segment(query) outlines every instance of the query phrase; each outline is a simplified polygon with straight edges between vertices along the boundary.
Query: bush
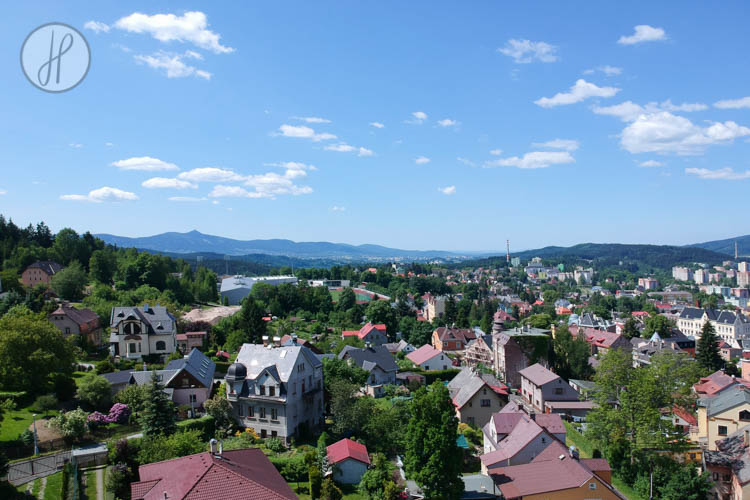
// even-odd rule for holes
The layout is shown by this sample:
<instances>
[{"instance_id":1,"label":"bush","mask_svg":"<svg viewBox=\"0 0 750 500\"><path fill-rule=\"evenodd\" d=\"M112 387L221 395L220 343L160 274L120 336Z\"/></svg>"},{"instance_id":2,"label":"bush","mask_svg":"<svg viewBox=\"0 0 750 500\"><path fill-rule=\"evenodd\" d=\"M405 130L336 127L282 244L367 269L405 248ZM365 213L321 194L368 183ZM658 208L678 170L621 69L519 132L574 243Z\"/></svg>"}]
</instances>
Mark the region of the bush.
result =
<instances>
[{"instance_id":1,"label":"bush","mask_svg":"<svg viewBox=\"0 0 750 500\"><path fill-rule=\"evenodd\" d=\"M96 363L96 370L98 374L111 373L115 371L115 367L114 366L109 359L105 359Z\"/></svg>"},{"instance_id":2,"label":"bush","mask_svg":"<svg viewBox=\"0 0 750 500\"><path fill-rule=\"evenodd\" d=\"M195 431L199 432L205 442L206 441L214 437L216 431L214 418L209 415L197 419L193 419L184 421L178 423L178 427L183 431Z\"/></svg>"},{"instance_id":3,"label":"bush","mask_svg":"<svg viewBox=\"0 0 750 500\"><path fill-rule=\"evenodd\" d=\"M105 483L106 490L111 493L117 498L129 498L130 494L130 476L128 468L125 464L116 464L108 471Z\"/></svg>"},{"instance_id":4,"label":"bush","mask_svg":"<svg viewBox=\"0 0 750 500\"><path fill-rule=\"evenodd\" d=\"M57 373L52 376L52 384L54 392L59 401L68 401L74 398L77 390L77 386L73 377L61 373Z\"/></svg>"},{"instance_id":5,"label":"bush","mask_svg":"<svg viewBox=\"0 0 750 500\"><path fill-rule=\"evenodd\" d=\"M49 425L57 429L62 433L64 437L75 440L80 440L88 430L88 414L80 408L76 408L78 409L63 413L59 416L54 418L49 421Z\"/></svg>"},{"instance_id":6,"label":"bush","mask_svg":"<svg viewBox=\"0 0 750 500\"><path fill-rule=\"evenodd\" d=\"M33 444L34 440L34 436L33 432L28 429L26 429L19 435L19 439L24 445L29 446Z\"/></svg>"},{"instance_id":7,"label":"bush","mask_svg":"<svg viewBox=\"0 0 750 500\"><path fill-rule=\"evenodd\" d=\"M312 499L319 499L321 491L322 483L322 474L320 470L317 466L313 465L308 467L309 487L310 495Z\"/></svg>"},{"instance_id":8,"label":"bush","mask_svg":"<svg viewBox=\"0 0 750 500\"><path fill-rule=\"evenodd\" d=\"M431 385L434 381L439 380L444 381L449 381L453 379L461 370L455 369L447 369L445 370L439 370L422 372L426 379L426 385Z\"/></svg>"},{"instance_id":9,"label":"bush","mask_svg":"<svg viewBox=\"0 0 750 500\"><path fill-rule=\"evenodd\" d=\"M266 438L265 444L268 449L276 453L282 452L285 448L281 440L277 437Z\"/></svg>"},{"instance_id":10,"label":"bush","mask_svg":"<svg viewBox=\"0 0 750 500\"><path fill-rule=\"evenodd\" d=\"M321 500L340 500L343 498L343 494L341 490L336 485L330 477L323 481L321 489Z\"/></svg>"},{"instance_id":11,"label":"bush","mask_svg":"<svg viewBox=\"0 0 750 500\"><path fill-rule=\"evenodd\" d=\"M227 371L229 367L232 363L228 362L221 361L217 361L218 362L215 362L216 366L215 371L217 373L226 374Z\"/></svg>"},{"instance_id":12,"label":"bush","mask_svg":"<svg viewBox=\"0 0 750 500\"><path fill-rule=\"evenodd\" d=\"M110 405L112 392L110 383L104 378L94 374L87 374L81 381L78 390L78 397L84 402L96 409L102 409Z\"/></svg>"},{"instance_id":13,"label":"bush","mask_svg":"<svg viewBox=\"0 0 750 500\"><path fill-rule=\"evenodd\" d=\"M110 409L107 419L109 423L122 424L127 424L130 418L131 412L130 408L126 404L120 403L115 403Z\"/></svg>"},{"instance_id":14,"label":"bush","mask_svg":"<svg viewBox=\"0 0 750 500\"><path fill-rule=\"evenodd\" d=\"M53 394L48 394L37 397L32 407L33 410L40 413L45 413L56 408L58 404L58 400Z\"/></svg>"}]
</instances>

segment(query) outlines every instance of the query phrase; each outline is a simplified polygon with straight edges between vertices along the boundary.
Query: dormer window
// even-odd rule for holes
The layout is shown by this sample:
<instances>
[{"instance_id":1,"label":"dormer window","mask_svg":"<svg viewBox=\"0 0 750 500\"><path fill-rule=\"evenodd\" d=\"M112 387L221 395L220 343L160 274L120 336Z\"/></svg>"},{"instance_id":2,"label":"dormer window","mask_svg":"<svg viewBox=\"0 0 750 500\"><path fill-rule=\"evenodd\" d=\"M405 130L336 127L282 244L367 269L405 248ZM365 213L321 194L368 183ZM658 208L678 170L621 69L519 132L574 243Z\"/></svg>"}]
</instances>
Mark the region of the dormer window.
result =
<instances>
[{"instance_id":1,"label":"dormer window","mask_svg":"<svg viewBox=\"0 0 750 500\"><path fill-rule=\"evenodd\" d=\"M274 386L270 386L269 389L269 396L273 397L274 395L275 397L275 388Z\"/></svg>"},{"instance_id":2,"label":"dormer window","mask_svg":"<svg viewBox=\"0 0 750 500\"><path fill-rule=\"evenodd\" d=\"M259 388L260 395L265 395L265 387L264 385L260 385Z\"/></svg>"}]
</instances>

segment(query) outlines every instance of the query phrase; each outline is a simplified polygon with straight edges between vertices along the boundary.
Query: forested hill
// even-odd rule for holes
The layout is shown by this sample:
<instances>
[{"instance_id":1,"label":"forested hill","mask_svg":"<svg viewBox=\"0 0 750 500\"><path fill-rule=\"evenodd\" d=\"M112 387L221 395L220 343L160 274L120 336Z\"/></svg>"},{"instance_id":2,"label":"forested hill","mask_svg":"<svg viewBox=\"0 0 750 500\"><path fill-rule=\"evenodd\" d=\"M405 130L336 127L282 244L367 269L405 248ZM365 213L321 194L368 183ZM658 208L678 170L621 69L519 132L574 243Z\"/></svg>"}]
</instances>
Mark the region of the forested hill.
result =
<instances>
[{"instance_id":1,"label":"forested hill","mask_svg":"<svg viewBox=\"0 0 750 500\"><path fill-rule=\"evenodd\" d=\"M539 257L563 262L592 261L598 266L605 266L618 265L621 261L640 266L669 270L672 266L697 262L712 264L718 264L727 259L727 255L702 248L661 245L621 244L607 244L585 243L569 247L551 246L538 249L524 251L512 254L513 257L519 257L523 260ZM490 258L467 261L458 266L487 265L505 257L491 257Z\"/></svg>"},{"instance_id":2,"label":"forested hill","mask_svg":"<svg viewBox=\"0 0 750 500\"><path fill-rule=\"evenodd\" d=\"M697 247L729 255L733 257L735 252L735 241L737 244L737 248L739 256L750 256L750 235L746 235L733 238L712 241L687 245L690 247Z\"/></svg>"}]
</instances>

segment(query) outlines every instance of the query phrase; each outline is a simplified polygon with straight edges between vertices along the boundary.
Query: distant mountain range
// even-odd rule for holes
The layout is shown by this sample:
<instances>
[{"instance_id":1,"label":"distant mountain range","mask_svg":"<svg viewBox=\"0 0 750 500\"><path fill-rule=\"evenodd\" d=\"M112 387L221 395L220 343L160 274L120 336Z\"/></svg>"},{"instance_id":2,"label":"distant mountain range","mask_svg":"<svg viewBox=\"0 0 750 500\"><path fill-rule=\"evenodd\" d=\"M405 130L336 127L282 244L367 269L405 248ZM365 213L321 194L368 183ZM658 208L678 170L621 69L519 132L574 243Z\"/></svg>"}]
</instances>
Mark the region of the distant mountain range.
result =
<instances>
[{"instance_id":1,"label":"distant mountain range","mask_svg":"<svg viewBox=\"0 0 750 500\"><path fill-rule=\"evenodd\" d=\"M325 242L296 242L284 239L252 240L245 241L210 235L194 230L186 233L168 232L152 236L131 238L107 234L96 234L95 236L110 244L120 247L131 247L163 253L182 254L209 253L234 256L246 256L250 254L258 254L282 256L304 259L337 259L361 261L376 260L429 260L438 258L461 260L478 254L467 253L463 254L436 250L427 251L395 249L373 244L355 245Z\"/></svg>"},{"instance_id":2,"label":"distant mountain range","mask_svg":"<svg viewBox=\"0 0 750 500\"><path fill-rule=\"evenodd\" d=\"M750 235L733 238L712 241L688 245L688 246L702 248L729 255L733 257L735 253L735 241L737 244L737 248L739 256L746 256L750 255Z\"/></svg>"}]
</instances>

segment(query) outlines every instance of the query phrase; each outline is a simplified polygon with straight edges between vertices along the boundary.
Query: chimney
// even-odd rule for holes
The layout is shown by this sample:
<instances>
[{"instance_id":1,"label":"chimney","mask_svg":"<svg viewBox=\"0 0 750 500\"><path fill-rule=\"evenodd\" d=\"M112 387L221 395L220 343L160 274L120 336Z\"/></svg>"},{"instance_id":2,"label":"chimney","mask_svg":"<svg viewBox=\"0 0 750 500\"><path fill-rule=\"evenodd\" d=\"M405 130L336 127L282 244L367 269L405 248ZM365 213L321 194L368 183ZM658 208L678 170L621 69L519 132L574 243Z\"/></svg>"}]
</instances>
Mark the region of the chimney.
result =
<instances>
[{"instance_id":1,"label":"chimney","mask_svg":"<svg viewBox=\"0 0 750 500\"><path fill-rule=\"evenodd\" d=\"M210 441L210 451L212 455L216 455L217 453L217 440L212 438Z\"/></svg>"},{"instance_id":2,"label":"chimney","mask_svg":"<svg viewBox=\"0 0 750 500\"><path fill-rule=\"evenodd\" d=\"M748 430L747 427L744 431L744 447L746 447L750 446L750 430Z\"/></svg>"},{"instance_id":3,"label":"chimney","mask_svg":"<svg viewBox=\"0 0 750 500\"><path fill-rule=\"evenodd\" d=\"M261 337L263 338L262 339L264 347L267 347L269 342L269 337L265 335Z\"/></svg>"},{"instance_id":4,"label":"chimney","mask_svg":"<svg viewBox=\"0 0 750 500\"><path fill-rule=\"evenodd\" d=\"M291 336L292 343L295 345L297 345L298 337L296 333L293 333Z\"/></svg>"},{"instance_id":5,"label":"chimney","mask_svg":"<svg viewBox=\"0 0 750 500\"><path fill-rule=\"evenodd\" d=\"M370 341L366 341L368 342L365 342L365 348L367 349L371 349L372 347L372 345Z\"/></svg>"},{"instance_id":6,"label":"chimney","mask_svg":"<svg viewBox=\"0 0 750 500\"><path fill-rule=\"evenodd\" d=\"M281 338L277 336L274 336L273 339L273 345L278 347L280 344Z\"/></svg>"},{"instance_id":7,"label":"chimney","mask_svg":"<svg viewBox=\"0 0 750 500\"><path fill-rule=\"evenodd\" d=\"M219 446L218 453L220 456L223 455L223 440L220 440L219 442Z\"/></svg>"}]
</instances>

